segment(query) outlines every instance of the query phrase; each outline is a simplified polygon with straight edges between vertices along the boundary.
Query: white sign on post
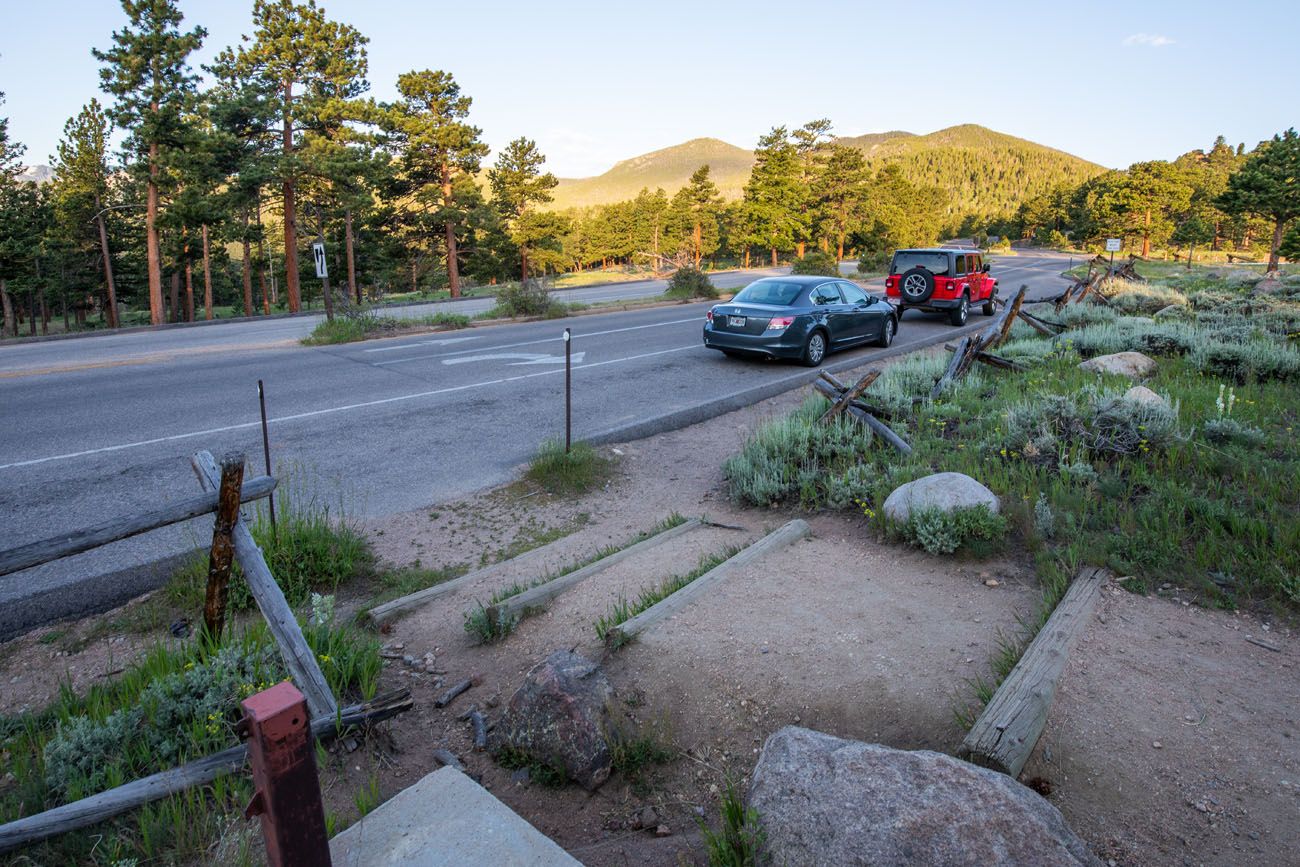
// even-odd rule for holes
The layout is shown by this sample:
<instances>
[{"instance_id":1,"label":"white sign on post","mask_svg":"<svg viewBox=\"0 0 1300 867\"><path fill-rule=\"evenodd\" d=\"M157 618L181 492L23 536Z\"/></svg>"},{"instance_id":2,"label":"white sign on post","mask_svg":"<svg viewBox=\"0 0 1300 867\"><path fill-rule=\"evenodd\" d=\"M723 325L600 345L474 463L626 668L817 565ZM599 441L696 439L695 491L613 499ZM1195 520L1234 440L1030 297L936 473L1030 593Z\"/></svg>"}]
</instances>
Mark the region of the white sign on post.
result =
<instances>
[{"instance_id":1,"label":"white sign on post","mask_svg":"<svg viewBox=\"0 0 1300 867\"><path fill-rule=\"evenodd\" d=\"M1117 252L1121 250L1122 246L1122 239L1116 238L1107 238L1105 244L1105 250L1108 252Z\"/></svg>"},{"instance_id":2,"label":"white sign on post","mask_svg":"<svg viewBox=\"0 0 1300 867\"><path fill-rule=\"evenodd\" d=\"M317 241L312 244L312 248L315 264L316 276L321 279L328 278L328 273L325 252L325 247L323 241Z\"/></svg>"}]
</instances>

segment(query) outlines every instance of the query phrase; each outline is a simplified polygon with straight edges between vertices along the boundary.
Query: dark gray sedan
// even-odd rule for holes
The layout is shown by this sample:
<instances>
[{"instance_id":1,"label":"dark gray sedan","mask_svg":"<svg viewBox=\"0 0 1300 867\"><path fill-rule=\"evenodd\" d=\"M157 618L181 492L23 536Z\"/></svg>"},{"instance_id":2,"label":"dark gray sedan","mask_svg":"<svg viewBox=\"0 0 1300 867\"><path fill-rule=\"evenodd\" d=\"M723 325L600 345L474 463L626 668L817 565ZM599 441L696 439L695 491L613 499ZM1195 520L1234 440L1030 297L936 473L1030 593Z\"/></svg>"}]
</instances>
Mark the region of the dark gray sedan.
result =
<instances>
[{"instance_id":1,"label":"dark gray sedan","mask_svg":"<svg viewBox=\"0 0 1300 867\"><path fill-rule=\"evenodd\" d=\"M704 345L730 356L761 356L799 360L807 366L818 366L828 353L867 343L888 347L898 328L898 315L894 307L846 280L815 276L789 276L761 279L744 288L728 302L716 305L707 313L703 333Z\"/></svg>"}]
</instances>

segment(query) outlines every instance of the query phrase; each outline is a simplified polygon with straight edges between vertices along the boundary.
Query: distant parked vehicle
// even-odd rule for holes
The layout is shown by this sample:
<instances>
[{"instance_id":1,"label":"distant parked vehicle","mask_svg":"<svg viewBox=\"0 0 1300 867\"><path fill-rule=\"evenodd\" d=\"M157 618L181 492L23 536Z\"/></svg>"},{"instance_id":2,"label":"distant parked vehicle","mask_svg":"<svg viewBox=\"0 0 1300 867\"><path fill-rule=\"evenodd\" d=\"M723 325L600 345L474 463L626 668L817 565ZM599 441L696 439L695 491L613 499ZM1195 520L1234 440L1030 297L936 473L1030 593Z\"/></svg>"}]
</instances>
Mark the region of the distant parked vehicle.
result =
<instances>
[{"instance_id":1,"label":"distant parked vehicle","mask_svg":"<svg viewBox=\"0 0 1300 867\"><path fill-rule=\"evenodd\" d=\"M886 280L886 293L890 303L897 306L900 314L907 309L947 313L950 323L956 326L965 325L971 306L980 305L985 316L994 315L998 281L989 274L990 267L983 262L981 252L957 249L934 248L930 249L901 249L894 253Z\"/></svg>"},{"instance_id":2,"label":"distant parked vehicle","mask_svg":"<svg viewBox=\"0 0 1300 867\"><path fill-rule=\"evenodd\" d=\"M890 305L847 280L818 276L789 276L761 279L744 288L728 302L716 305L707 313L703 333L704 345L734 357L769 357L799 360L807 366L817 367L828 353L868 343L888 347L897 332L898 312Z\"/></svg>"}]
</instances>

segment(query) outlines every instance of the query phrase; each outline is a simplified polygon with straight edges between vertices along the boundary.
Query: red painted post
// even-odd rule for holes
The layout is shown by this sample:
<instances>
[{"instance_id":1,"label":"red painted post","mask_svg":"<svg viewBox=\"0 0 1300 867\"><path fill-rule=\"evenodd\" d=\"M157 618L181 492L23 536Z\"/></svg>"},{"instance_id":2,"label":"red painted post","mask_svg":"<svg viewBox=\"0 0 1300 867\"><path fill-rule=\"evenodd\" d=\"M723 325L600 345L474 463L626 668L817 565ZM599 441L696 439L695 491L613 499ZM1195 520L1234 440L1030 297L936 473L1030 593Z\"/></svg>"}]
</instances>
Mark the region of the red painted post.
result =
<instances>
[{"instance_id":1,"label":"red painted post","mask_svg":"<svg viewBox=\"0 0 1300 867\"><path fill-rule=\"evenodd\" d=\"M248 736L248 753L253 773L255 793L245 812L246 819L259 814L270 867L316 867L331 864L308 712L304 696L288 680L246 699L241 704L246 714L241 726Z\"/></svg>"}]
</instances>

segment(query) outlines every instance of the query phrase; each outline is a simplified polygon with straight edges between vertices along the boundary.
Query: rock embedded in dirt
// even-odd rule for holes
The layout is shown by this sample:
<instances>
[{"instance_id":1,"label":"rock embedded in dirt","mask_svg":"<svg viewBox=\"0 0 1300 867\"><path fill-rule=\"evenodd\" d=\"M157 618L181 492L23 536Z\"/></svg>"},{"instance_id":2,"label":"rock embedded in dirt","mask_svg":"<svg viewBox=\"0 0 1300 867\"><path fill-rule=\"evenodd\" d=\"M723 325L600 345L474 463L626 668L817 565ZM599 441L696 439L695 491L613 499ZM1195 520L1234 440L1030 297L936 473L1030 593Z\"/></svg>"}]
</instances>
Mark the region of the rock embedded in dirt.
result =
<instances>
[{"instance_id":1,"label":"rock embedded in dirt","mask_svg":"<svg viewBox=\"0 0 1300 867\"><path fill-rule=\"evenodd\" d=\"M785 727L768 738L756 767L747 803L758 812L766 835L766 849L772 863L818 865L1034 865L1097 865L1101 863L1069 828L1058 810L1037 794L1004 775L931 751L906 751L838 738L799 727Z\"/></svg>"},{"instance_id":2,"label":"rock embedded in dirt","mask_svg":"<svg viewBox=\"0 0 1300 867\"><path fill-rule=\"evenodd\" d=\"M913 510L937 509L946 512L983 505L993 512L999 512L1000 504L998 497L984 485L965 474L953 472L943 472L921 478L898 487L886 499L883 506L884 512L894 521L905 522Z\"/></svg>"},{"instance_id":3,"label":"rock embedded in dirt","mask_svg":"<svg viewBox=\"0 0 1300 867\"><path fill-rule=\"evenodd\" d=\"M1126 351L1096 357L1080 363L1077 367L1086 371L1122 375L1134 380L1146 379L1154 374L1158 368L1157 362L1142 353Z\"/></svg>"},{"instance_id":4,"label":"rock embedded in dirt","mask_svg":"<svg viewBox=\"0 0 1300 867\"><path fill-rule=\"evenodd\" d=\"M1144 386L1139 385L1131 388L1124 394L1124 399L1133 402L1141 404L1169 408L1170 405L1167 399L1150 389Z\"/></svg>"},{"instance_id":5,"label":"rock embedded in dirt","mask_svg":"<svg viewBox=\"0 0 1300 867\"><path fill-rule=\"evenodd\" d=\"M523 683L511 698L496 730L494 749L510 748L564 771L569 778L590 792L608 780L612 766L612 753L606 733L615 731L613 712L615 692L606 675L596 663L570 651L556 651L527 672Z\"/></svg>"}]
</instances>

